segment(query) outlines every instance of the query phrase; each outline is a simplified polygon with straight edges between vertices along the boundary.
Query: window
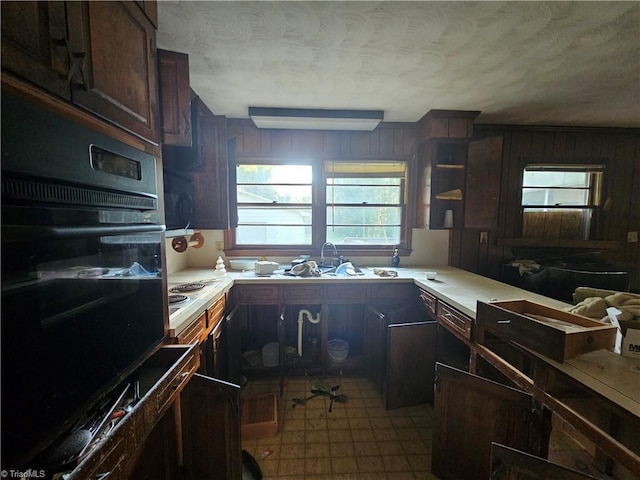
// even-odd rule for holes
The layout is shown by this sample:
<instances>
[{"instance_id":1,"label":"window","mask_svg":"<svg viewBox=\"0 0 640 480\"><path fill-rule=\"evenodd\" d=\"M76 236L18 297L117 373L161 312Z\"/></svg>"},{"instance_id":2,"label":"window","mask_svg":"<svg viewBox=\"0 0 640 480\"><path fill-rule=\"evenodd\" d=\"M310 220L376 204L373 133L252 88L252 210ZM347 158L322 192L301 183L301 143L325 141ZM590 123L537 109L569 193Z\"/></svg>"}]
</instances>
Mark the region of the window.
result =
<instances>
[{"instance_id":1,"label":"window","mask_svg":"<svg viewBox=\"0 0 640 480\"><path fill-rule=\"evenodd\" d=\"M332 161L325 164L327 217L326 222L326 240L338 245L396 245L401 243L404 206L405 178L405 162L386 162L370 163L338 162Z\"/></svg>"},{"instance_id":2,"label":"window","mask_svg":"<svg viewBox=\"0 0 640 480\"><path fill-rule=\"evenodd\" d=\"M226 242L236 254L253 254L268 250L271 255L319 251L325 241L334 243L342 251L365 255L383 252L387 256L393 247L407 248L410 229L406 219L406 161L313 161L287 164L264 160L238 160L236 176L238 222L237 229L227 232Z\"/></svg>"},{"instance_id":3,"label":"window","mask_svg":"<svg viewBox=\"0 0 640 480\"><path fill-rule=\"evenodd\" d=\"M277 165L239 164L237 170L237 194L238 224L235 237L237 246L284 245L312 245L312 167L308 165Z\"/></svg>"},{"instance_id":4,"label":"window","mask_svg":"<svg viewBox=\"0 0 640 480\"><path fill-rule=\"evenodd\" d=\"M529 165L524 169L522 193L523 221L523 237L579 239L589 239L592 232L596 210L601 201L604 166L600 165Z\"/></svg>"}]
</instances>

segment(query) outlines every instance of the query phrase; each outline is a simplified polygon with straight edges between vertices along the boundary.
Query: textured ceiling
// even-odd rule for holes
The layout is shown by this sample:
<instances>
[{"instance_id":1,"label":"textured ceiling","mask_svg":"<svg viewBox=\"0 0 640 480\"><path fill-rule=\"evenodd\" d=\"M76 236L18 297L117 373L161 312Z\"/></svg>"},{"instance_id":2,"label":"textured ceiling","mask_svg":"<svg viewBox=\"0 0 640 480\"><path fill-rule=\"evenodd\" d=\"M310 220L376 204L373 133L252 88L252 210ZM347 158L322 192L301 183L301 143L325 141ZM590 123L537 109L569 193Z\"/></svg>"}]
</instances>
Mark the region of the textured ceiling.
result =
<instances>
[{"instance_id":1,"label":"textured ceiling","mask_svg":"<svg viewBox=\"0 0 640 480\"><path fill-rule=\"evenodd\" d=\"M248 106L375 109L385 110L385 121L417 121L430 109L480 110L479 123L640 127L640 2L384 2L315 2L159 1L158 47L189 54L191 87L216 114L234 118L248 118Z\"/></svg>"}]
</instances>

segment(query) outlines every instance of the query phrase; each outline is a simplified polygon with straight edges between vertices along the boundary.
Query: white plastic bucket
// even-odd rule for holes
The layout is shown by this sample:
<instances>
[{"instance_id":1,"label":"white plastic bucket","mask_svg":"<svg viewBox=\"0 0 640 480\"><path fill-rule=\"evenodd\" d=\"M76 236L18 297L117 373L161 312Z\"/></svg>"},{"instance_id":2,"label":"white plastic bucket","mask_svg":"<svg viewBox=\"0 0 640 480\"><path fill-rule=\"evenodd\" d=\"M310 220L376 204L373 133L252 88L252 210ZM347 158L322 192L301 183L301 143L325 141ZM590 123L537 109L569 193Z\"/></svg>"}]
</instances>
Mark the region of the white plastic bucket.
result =
<instances>
[{"instance_id":1,"label":"white plastic bucket","mask_svg":"<svg viewBox=\"0 0 640 480\"><path fill-rule=\"evenodd\" d=\"M262 349L262 362L265 367L277 367L279 364L279 344L276 342L272 342L265 345Z\"/></svg>"},{"instance_id":2,"label":"white plastic bucket","mask_svg":"<svg viewBox=\"0 0 640 480\"><path fill-rule=\"evenodd\" d=\"M347 357L349 353L349 344L345 340L339 339L332 339L328 341L327 348L328 355L331 360L337 363L344 361Z\"/></svg>"}]
</instances>

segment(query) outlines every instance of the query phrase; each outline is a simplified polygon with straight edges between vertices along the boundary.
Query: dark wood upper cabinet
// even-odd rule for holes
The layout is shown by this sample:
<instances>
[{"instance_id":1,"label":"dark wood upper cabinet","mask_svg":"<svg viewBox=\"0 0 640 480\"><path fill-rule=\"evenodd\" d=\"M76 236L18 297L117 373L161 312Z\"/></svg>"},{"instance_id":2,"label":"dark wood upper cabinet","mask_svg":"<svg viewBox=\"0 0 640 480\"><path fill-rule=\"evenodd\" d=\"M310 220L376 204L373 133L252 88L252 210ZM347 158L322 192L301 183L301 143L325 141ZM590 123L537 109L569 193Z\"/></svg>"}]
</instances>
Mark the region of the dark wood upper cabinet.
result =
<instances>
[{"instance_id":1,"label":"dark wood upper cabinet","mask_svg":"<svg viewBox=\"0 0 640 480\"><path fill-rule=\"evenodd\" d=\"M192 223L193 228L202 229L229 229L229 191L227 149L226 116L204 115L200 119L200 123L202 146L202 165L191 172L194 184L194 219Z\"/></svg>"},{"instance_id":2,"label":"dark wood upper cabinet","mask_svg":"<svg viewBox=\"0 0 640 480\"><path fill-rule=\"evenodd\" d=\"M491 230L497 228L501 175L503 137L491 137L482 140L474 141L469 143L466 165L464 227L469 228Z\"/></svg>"},{"instance_id":3,"label":"dark wood upper cabinet","mask_svg":"<svg viewBox=\"0 0 640 480\"><path fill-rule=\"evenodd\" d=\"M154 26L145 12L134 2L73 2L2 2L2 63L3 69L83 108L154 144L158 144L157 105L157 64Z\"/></svg>"},{"instance_id":4,"label":"dark wood upper cabinet","mask_svg":"<svg viewBox=\"0 0 640 480\"><path fill-rule=\"evenodd\" d=\"M71 95L68 78L69 66L66 8L64 2L18 1L2 1L1 7L2 45L2 67L52 93L70 101Z\"/></svg>"},{"instance_id":5,"label":"dark wood upper cabinet","mask_svg":"<svg viewBox=\"0 0 640 480\"><path fill-rule=\"evenodd\" d=\"M429 229L451 228L492 229L497 227L501 174L502 148L502 137L492 137L476 141L456 138L433 138L426 141L420 148L421 175L417 208L417 227L424 227L427 222L427 210ZM447 210L451 212L451 223L447 223L445 218Z\"/></svg>"},{"instance_id":6,"label":"dark wood upper cabinet","mask_svg":"<svg viewBox=\"0 0 640 480\"><path fill-rule=\"evenodd\" d=\"M187 54L164 50L158 50L158 68L162 138L162 144L185 147L192 147L191 93L189 75L189 59Z\"/></svg>"},{"instance_id":7,"label":"dark wood upper cabinet","mask_svg":"<svg viewBox=\"0 0 640 480\"><path fill-rule=\"evenodd\" d=\"M68 2L67 9L71 24L70 31L71 56L79 58L77 72L72 70L71 81L73 102L154 143L158 143L157 106L157 65L155 37L155 28L138 6L128 2ZM71 36L73 31L82 33L82 39ZM71 28L76 22L79 27Z\"/></svg>"}]
</instances>

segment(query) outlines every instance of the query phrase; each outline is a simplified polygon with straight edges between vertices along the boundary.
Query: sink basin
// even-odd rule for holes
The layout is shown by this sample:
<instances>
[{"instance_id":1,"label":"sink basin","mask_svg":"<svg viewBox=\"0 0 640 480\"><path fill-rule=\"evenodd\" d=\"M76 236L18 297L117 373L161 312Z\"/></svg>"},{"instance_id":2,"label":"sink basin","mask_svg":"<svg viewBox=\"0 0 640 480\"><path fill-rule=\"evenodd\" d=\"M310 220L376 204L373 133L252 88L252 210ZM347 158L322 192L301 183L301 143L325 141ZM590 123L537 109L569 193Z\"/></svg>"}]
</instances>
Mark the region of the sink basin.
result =
<instances>
[{"instance_id":1,"label":"sink basin","mask_svg":"<svg viewBox=\"0 0 640 480\"><path fill-rule=\"evenodd\" d=\"M360 268L355 266L350 262L346 262L338 266L333 267L325 266L318 266L323 276L343 276L347 277L350 276L354 276L365 275L365 272Z\"/></svg>"}]
</instances>

